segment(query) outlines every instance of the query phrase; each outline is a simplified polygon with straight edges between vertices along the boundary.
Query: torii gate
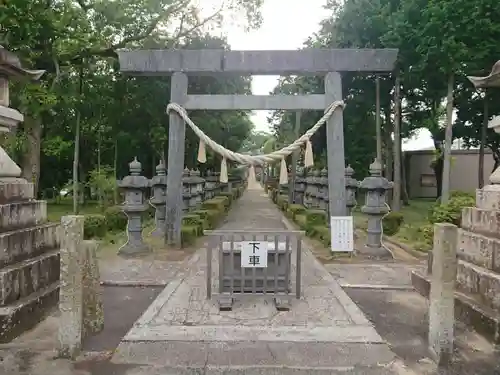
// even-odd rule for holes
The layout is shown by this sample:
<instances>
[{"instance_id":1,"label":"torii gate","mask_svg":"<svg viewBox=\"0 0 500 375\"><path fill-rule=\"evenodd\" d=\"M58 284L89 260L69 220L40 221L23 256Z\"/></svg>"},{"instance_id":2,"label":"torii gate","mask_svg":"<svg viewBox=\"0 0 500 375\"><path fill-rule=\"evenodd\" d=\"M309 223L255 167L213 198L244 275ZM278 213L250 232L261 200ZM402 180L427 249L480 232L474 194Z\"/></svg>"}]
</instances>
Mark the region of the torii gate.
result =
<instances>
[{"instance_id":1,"label":"torii gate","mask_svg":"<svg viewBox=\"0 0 500 375\"><path fill-rule=\"evenodd\" d=\"M189 110L325 110L332 102L342 100L341 72L369 71L374 72L389 72L393 70L398 53L398 49L309 49L285 51L234 51L203 49L199 50L156 50L118 51L120 69L124 74L153 76L164 75L172 75L170 100ZM325 95L188 95L188 75L212 75L214 74L253 75L325 75ZM175 111L169 114L168 165L166 208L166 242L170 245L181 246L182 195L182 174L184 167L185 137L185 122ZM346 216L346 202L344 170L345 166L343 115L341 111L337 111L327 120L327 151L329 210L331 216Z\"/></svg>"}]
</instances>

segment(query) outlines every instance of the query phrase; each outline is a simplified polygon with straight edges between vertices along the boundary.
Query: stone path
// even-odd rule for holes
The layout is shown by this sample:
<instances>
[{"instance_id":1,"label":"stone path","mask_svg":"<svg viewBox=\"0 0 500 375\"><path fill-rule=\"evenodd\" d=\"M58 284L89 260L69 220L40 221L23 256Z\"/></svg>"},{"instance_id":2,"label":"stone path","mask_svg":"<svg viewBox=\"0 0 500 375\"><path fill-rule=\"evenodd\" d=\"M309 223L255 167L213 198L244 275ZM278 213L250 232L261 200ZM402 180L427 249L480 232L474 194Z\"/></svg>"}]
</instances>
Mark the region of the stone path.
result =
<instances>
[{"instance_id":1,"label":"stone path","mask_svg":"<svg viewBox=\"0 0 500 375\"><path fill-rule=\"evenodd\" d=\"M426 266L422 263L417 264L395 263L381 263L377 264L328 264L324 267L334 276L343 288L370 289L414 290L411 283L411 272L414 270L424 270Z\"/></svg>"},{"instance_id":2,"label":"stone path","mask_svg":"<svg viewBox=\"0 0 500 375\"><path fill-rule=\"evenodd\" d=\"M290 311L277 311L274 305L259 297L241 300L236 299L232 311L220 312L215 301L206 300L206 251L202 248L190 260L186 269L178 273L122 340L112 359L112 363L140 366L127 371L126 375L173 374L303 374L395 374L393 367L395 356L361 311L335 280L307 249L303 248L302 265L302 279L303 291L301 300L293 300ZM221 230L286 230L281 214L260 188L254 186L233 206Z\"/></svg>"}]
</instances>

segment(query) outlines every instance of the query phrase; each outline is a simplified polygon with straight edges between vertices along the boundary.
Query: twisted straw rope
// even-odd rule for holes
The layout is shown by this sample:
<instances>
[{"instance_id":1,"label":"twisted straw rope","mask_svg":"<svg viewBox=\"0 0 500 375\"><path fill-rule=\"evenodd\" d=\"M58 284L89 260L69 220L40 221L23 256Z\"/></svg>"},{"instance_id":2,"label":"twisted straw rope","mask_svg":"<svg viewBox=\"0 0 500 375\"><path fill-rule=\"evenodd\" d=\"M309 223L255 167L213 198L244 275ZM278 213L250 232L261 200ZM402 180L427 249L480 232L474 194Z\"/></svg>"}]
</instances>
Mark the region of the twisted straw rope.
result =
<instances>
[{"instance_id":1,"label":"twisted straw rope","mask_svg":"<svg viewBox=\"0 0 500 375\"><path fill-rule=\"evenodd\" d=\"M329 105L321 119L305 133L291 144L281 149L265 155L246 155L229 150L214 141L204 133L201 129L197 127L189 117L185 109L177 103L169 103L166 110L167 114L174 111L189 125L198 138L214 151L224 158L241 164L248 165L271 163L281 160L294 152L299 150L332 115L337 108L343 109L345 105L343 101L336 101Z\"/></svg>"}]
</instances>

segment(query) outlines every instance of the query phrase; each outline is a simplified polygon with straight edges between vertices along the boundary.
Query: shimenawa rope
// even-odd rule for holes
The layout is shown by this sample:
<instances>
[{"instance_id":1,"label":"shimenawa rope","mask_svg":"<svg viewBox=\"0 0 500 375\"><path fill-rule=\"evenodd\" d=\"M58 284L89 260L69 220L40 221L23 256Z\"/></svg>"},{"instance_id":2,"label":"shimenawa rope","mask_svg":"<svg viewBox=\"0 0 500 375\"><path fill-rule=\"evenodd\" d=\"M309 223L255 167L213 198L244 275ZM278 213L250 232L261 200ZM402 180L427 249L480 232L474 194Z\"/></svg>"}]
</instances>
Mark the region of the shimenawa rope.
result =
<instances>
[{"instance_id":1,"label":"shimenawa rope","mask_svg":"<svg viewBox=\"0 0 500 375\"><path fill-rule=\"evenodd\" d=\"M227 182L227 159L245 165L249 165L253 169L255 164L261 165L281 161L280 176L280 184L285 184L288 182L285 158L294 152L300 150L304 143L306 147L304 159L305 168L313 165L312 144L311 146L310 139L315 133L333 114L338 107L342 109L346 106L343 101L336 101L329 105L324 114L314 126L291 144L281 149L265 155L246 155L229 150L214 141L209 137L199 128L194 123L189 117L185 109L177 103L169 103L166 110L167 114L174 110L190 127L200 140L198 155L198 161L202 163L206 162L206 157L205 144L218 154L222 156L220 182Z\"/></svg>"}]
</instances>

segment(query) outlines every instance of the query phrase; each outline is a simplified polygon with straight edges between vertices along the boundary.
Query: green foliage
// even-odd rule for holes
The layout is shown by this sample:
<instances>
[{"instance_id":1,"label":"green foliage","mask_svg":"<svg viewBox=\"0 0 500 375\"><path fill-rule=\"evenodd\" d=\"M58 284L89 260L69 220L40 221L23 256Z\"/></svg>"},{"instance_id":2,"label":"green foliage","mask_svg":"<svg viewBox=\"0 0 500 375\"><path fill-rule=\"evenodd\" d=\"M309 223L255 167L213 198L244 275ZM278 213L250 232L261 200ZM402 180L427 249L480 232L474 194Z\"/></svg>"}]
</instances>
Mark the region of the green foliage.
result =
<instances>
[{"instance_id":1,"label":"green foliage","mask_svg":"<svg viewBox=\"0 0 500 375\"><path fill-rule=\"evenodd\" d=\"M112 232L117 231L122 231L126 230L128 221L126 214L122 211L120 207L113 206L115 207L108 207L104 212L104 216L106 220L106 224L108 231Z\"/></svg>"},{"instance_id":2,"label":"green foliage","mask_svg":"<svg viewBox=\"0 0 500 375\"><path fill-rule=\"evenodd\" d=\"M106 235L107 229L106 216L99 214L90 214L84 216L84 238L87 239L98 238L102 238Z\"/></svg>"},{"instance_id":3,"label":"green foliage","mask_svg":"<svg viewBox=\"0 0 500 375\"><path fill-rule=\"evenodd\" d=\"M383 229L383 233L388 236L391 236L397 233L399 230L404 221L404 215L399 212L393 212L395 211L388 213L383 219L382 223Z\"/></svg>"},{"instance_id":4,"label":"green foliage","mask_svg":"<svg viewBox=\"0 0 500 375\"><path fill-rule=\"evenodd\" d=\"M96 196L100 206L104 208L105 207L113 203L114 193L117 183L113 175L113 171L111 167L107 166L103 166L99 168L89 171L89 179L87 185L92 191L94 196Z\"/></svg>"},{"instance_id":5,"label":"green foliage","mask_svg":"<svg viewBox=\"0 0 500 375\"><path fill-rule=\"evenodd\" d=\"M451 223L455 225L460 226L461 220L462 209L468 207L475 207L475 198L472 194L461 192L453 192L449 200L446 204L436 204L431 210L429 217L429 221L431 224L440 223Z\"/></svg>"}]
</instances>

